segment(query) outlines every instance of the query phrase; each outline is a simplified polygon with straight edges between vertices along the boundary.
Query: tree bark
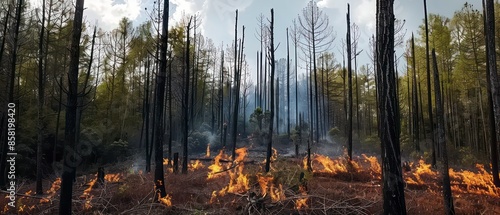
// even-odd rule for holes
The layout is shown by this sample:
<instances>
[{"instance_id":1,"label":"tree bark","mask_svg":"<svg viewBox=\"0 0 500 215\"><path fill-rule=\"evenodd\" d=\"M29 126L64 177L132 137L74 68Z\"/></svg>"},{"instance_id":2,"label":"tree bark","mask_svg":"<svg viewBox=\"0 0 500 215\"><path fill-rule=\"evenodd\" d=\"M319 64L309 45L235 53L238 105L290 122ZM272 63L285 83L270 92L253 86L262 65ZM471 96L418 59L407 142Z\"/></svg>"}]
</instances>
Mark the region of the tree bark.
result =
<instances>
[{"instance_id":1,"label":"tree bark","mask_svg":"<svg viewBox=\"0 0 500 215\"><path fill-rule=\"evenodd\" d=\"M436 165L436 152L434 128L434 122L432 110L431 87L430 61L429 46L428 20L427 15L427 6L426 1L428 0L424 0L424 4L425 26L425 38L426 50L426 60L427 84L428 112L431 131L431 141L432 159L431 163L434 168Z\"/></svg>"},{"instance_id":2,"label":"tree bark","mask_svg":"<svg viewBox=\"0 0 500 215\"><path fill-rule=\"evenodd\" d=\"M444 117L443 105L441 95L441 90L439 80L439 75L435 51L433 48L432 52L434 73L435 100L436 104L437 130L437 144L442 147L442 155L443 168L442 172L443 180L443 195L444 199L445 213L449 215L455 214L453 203L453 199L451 191L450 179L449 172L448 163L448 159L446 147L446 143L444 123Z\"/></svg>"},{"instance_id":3,"label":"tree bark","mask_svg":"<svg viewBox=\"0 0 500 215\"><path fill-rule=\"evenodd\" d=\"M270 118L269 123L268 140L266 158L265 172L269 172L270 170L270 165L272 153L272 142L273 132L274 110L274 85L275 65L275 61L274 34L274 11L275 10L271 9L270 32L270 41L269 52L271 56L270 57L270 66L271 64L270 73L271 77L270 78L270 107Z\"/></svg>"},{"instance_id":4,"label":"tree bark","mask_svg":"<svg viewBox=\"0 0 500 215\"><path fill-rule=\"evenodd\" d=\"M182 168L181 172L184 174L187 174L188 168L188 138L189 126L188 128L189 123L188 108L189 101L190 69L190 32L192 17L191 17L187 26L187 33L186 37L187 41L186 44L185 63L186 71L184 75L184 96L182 106L182 119L183 135L182 139L183 147L183 157Z\"/></svg>"},{"instance_id":5,"label":"tree bark","mask_svg":"<svg viewBox=\"0 0 500 215\"><path fill-rule=\"evenodd\" d=\"M80 50L80 41L82 28L82 24L84 5L84 0L77 0L73 25L73 31L70 52L70 62L68 74L68 87L66 111L65 140L65 146L63 160L63 168L60 197L59 214L71 214L72 194L73 181L76 173L76 168L82 160L81 156L75 151L76 131L76 123L78 92L78 79Z\"/></svg>"},{"instance_id":6,"label":"tree bark","mask_svg":"<svg viewBox=\"0 0 500 215\"><path fill-rule=\"evenodd\" d=\"M347 20L347 34L346 38L347 48L347 67L348 73L347 71L348 81L348 110L347 108L348 116L347 114L348 122L348 126L347 124L348 130L348 138L347 142L348 152L349 159L352 160L352 142L353 130L352 132L353 103L352 94L353 96L352 87L352 76L351 55L351 44L350 23L350 5L348 4L347 12L346 16Z\"/></svg>"},{"instance_id":7,"label":"tree bark","mask_svg":"<svg viewBox=\"0 0 500 215\"><path fill-rule=\"evenodd\" d=\"M237 34L238 14L238 10L236 10L235 15L235 28L234 49L234 82L236 86L234 96L234 100L232 124L232 135L231 141L233 142L232 145L232 159L235 160L236 158L236 153L237 131L239 103L239 95L240 79L240 75L238 69L238 50L237 52L238 45Z\"/></svg>"},{"instance_id":8,"label":"tree bark","mask_svg":"<svg viewBox=\"0 0 500 215\"><path fill-rule=\"evenodd\" d=\"M417 90L416 75L416 68L415 63L416 65L415 48L414 37L412 33L411 43L412 45L412 69L413 73L412 82L412 94L413 100L412 115L413 129L413 133L412 140L413 138L413 143L417 152L420 152L419 136L419 106Z\"/></svg>"},{"instance_id":9,"label":"tree bark","mask_svg":"<svg viewBox=\"0 0 500 215\"><path fill-rule=\"evenodd\" d=\"M492 140L490 144L491 162L492 165L493 179L495 186L500 187L500 182L498 170L498 151L497 146L496 135L498 135L498 130L500 127L500 85L498 82L496 56L495 33L495 27L494 0L486 0L486 9L485 13L486 17L485 22L486 23L485 30L486 34L488 63L489 68L487 69L488 91L489 97L491 97L491 102L490 106L493 110L494 117L494 124L490 125L496 132L491 132L491 136ZM491 118L490 123L493 121Z\"/></svg>"},{"instance_id":10,"label":"tree bark","mask_svg":"<svg viewBox=\"0 0 500 215\"><path fill-rule=\"evenodd\" d=\"M36 169L36 195L42 195L43 193L42 181L43 173L42 167L43 155L43 148L44 126L44 113L43 115L44 107L44 93L45 89L44 84L45 76L43 68L44 68L44 46L45 20L45 0L42 0L42 15L40 35L39 42L38 71L38 129L37 153L36 162L37 160Z\"/></svg>"},{"instance_id":11,"label":"tree bark","mask_svg":"<svg viewBox=\"0 0 500 215\"><path fill-rule=\"evenodd\" d=\"M402 215L406 214L406 210L404 192L404 182L402 176L402 172L400 150L400 124L399 113L396 95L396 88L394 69L394 13L393 8L394 0L377 0L376 55L376 69L377 89L379 116L379 131L382 150L382 169L384 209L384 214L398 214Z\"/></svg>"},{"instance_id":12,"label":"tree bark","mask_svg":"<svg viewBox=\"0 0 500 215\"><path fill-rule=\"evenodd\" d=\"M154 162L155 160L155 165L154 180L156 193L155 198L164 197L166 196L164 173L163 164L163 146L164 128L163 117L164 111L163 111L165 95L166 72L167 66L167 53L168 31L169 1L164 1L162 24L162 32L160 38L160 49L159 70L157 74L156 81L156 93L155 91L156 103L155 101L156 110L154 113L154 127L156 127L154 134L154 141L155 155Z\"/></svg>"}]
</instances>

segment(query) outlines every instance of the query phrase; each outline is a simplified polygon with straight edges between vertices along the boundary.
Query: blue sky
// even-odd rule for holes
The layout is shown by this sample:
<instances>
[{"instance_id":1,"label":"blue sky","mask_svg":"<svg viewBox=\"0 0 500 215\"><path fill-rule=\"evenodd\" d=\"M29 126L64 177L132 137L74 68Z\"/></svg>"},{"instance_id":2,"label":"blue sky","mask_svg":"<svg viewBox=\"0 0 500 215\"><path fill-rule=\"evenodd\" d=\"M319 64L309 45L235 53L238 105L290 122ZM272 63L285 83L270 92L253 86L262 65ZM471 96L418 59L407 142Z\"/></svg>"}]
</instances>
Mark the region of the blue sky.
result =
<instances>
[{"instance_id":1,"label":"blue sky","mask_svg":"<svg viewBox=\"0 0 500 215\"><path fill-rule=\"evenodd\" d=\"M270 9L274 7L275 15L275 37L276 43L281 43L276 54L277 59L286 57L286 28L292 26L292 20L297 18L302 9L306 6L309 0L170 0L170 23L179 21L184 14L199 14L202 20L201 31L204 36L210 38L218 45L222 42L226 44L231 43L234 37L234 10L239 9L239 27L241 32L241 25L245 25L246 29L245 53L249 64L252 77L255 77L254 66L256 62L255 55L260 48L260 44L256 37L256 32L258 28L257 17L262 13L266 18L270 16ZM339 52L341 48L341 40L344 36L346 31L345 18L347 3L351 3L351 21L357 24L360 28L359 50L365 50L359 56L358 65L369 63L368 52L368 38L375 32L375 6L376 0L317 0L317 4L329 17L336 35L331 51L335 53L340 63L341 59ZM84 14L87 20L92 24L97 20L101 28L108 30L115 28L120 18L126 16L138 24L149 18L143 8L151 9L155 0L85 0L86 10ZM396 18L406 20L405 28L407 39L413 32L417 33L418 27L423 21L423 0L396 0L394 7ZM462 0L428 0L428 12L440 14L451 18L454 12L458 10L467 2L473 4L479 10L481 6L481 0L468 1ZM402 48L396 51L402 54ZM404 69L404 62L399 66Z\"/></svg>"}]
</instances>

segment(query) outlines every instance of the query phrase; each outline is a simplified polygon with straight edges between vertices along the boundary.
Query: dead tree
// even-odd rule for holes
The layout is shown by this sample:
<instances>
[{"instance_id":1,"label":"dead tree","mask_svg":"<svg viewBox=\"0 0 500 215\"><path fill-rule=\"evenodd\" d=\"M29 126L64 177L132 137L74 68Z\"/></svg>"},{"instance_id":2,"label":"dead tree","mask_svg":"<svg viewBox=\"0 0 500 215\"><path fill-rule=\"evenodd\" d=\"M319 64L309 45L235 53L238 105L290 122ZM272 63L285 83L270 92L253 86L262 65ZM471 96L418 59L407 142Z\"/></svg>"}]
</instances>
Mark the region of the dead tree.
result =
<instances>
[{"instance_id":1,"label":"dead tree","mask_svg":"<svg viewBox=\"0 0 500 215\"><path fill-rule=\"evenodd\" d=\"M352 65L351 60L352 56L351 51L351 46L350 21L350 6L348 3L347 8L347 12L346 16L347 20L347 34L346 38L347 48L347 66L348 88L348 106L347 110L348 114L347 116L348 120L347 130L348 136L347 144L348 152L349 159L352 159L352 136L353 130L352 132L353 103L352 94L353 96L352 87Z\"/></svg>"},{"instance_id":2,"label":"dead tree","mask_svg":"<svg viewBox=\"0 0 500 215\"><path fill-rule=\"evenodd\" d=\"M271 9L271 16L269 29L270 35L270 46L268 47L268 51L270 54L270 59L269 59L271 67L270 70L271 77L270 78L270 107L269 129L268 132L268 140L266 158L265 172L269 172L270 171L270 167L272 152L272 142L273 132L274 110L274 86L275 64L275 58L274 35L274 11L275 10Z\"/></svg>"},{"instance_id":3,"label":"dead tree","mask_svg":"<svg viewBox=\"0 0 500 215\"><path fill-rule=\"evenodd\" d=\"M70 157L75 159L82 158L75 152L76 132L76 123L78 100L78 77L79 69L80 47L80 43L84 6L84 0L77 0L76 2L72 39L70 50L70 61L68 75L68 82L65 129L65 145L67 149L64 150L63 165L63 171L61 179L61 188L60 197L59 214L71 214L73 181L78 163L75 164L73 160L69 159Z\"/></svg>"},{"instance_id":4,"label":"dead tree","mask_svg":"<svg viewBox=\"0 0 500 215\"><path fill-rule=\"evenodd\" d=\"M421 151L420 150L419 137L419 107L417 89L416 67L415 46L413 33L412 36L411 40L412 54L412 69L413 73L412 82L412 96L413 100L412 109L413 134L412 139L413 139L413 143L417 152Z\"/></svg>"},{"instance_id":5,"label":"dead tree","mask_svg":"<svg viewBox=\"0 0 500 215\"><path fill-rule=\"evenodd\" d=\"M434 168L436 165L436 155L434 129L434 123L432 109L431 88L430 60L429 47L429 39L428 26L427 9L426 0L424 0L424 4L425 26L425 35L426 53L426 61L427 83L428 89L427 87L428 107L428 112L431 129L431 141L432 159L431 163Z\"/></svg>"},{"instance_id":6,"label":"dead tree","mask_svg":"<svg viewBox=\"0 0 500 215\"><path fill-rule=\"evenodd\" d=\"M234 101L233 112L232 133L231 133L233 145L232 146L232 155L233 161L236 157L236 149L237 127L238 118L239 96L239 88L236 88L235 90L234 97L235 95ZM237 34L238 14L238 10L236 10L235 13L235 28L234 49L234 83L238 85L238 50L237 52L238 44Z\"/></svg>"},{"instance_id":7,"label":"dead tree","mask_svg":"<svg viewBox=\"0 0 500 215\"><path fill-rule=\"evenodd\" d=\"M500 85L498 82L496 56L495 33L495 19L494 2L491 0L486 0L486 5L484 6L484 0L483 1L483 7L485 8L485 26L487 61L488 67L486 70L487 74L488 94L488 98L490 106L490 111L492 110L490 118L491 143L490 144L491 161L493 177L494 186L500 187L500 182L498 170L498 157L497 140L498 130L500 127Z\"/></svg>"},{"instance_id":8,"label":"dead tree","mask_svg":"<svg viewBox=\"0 0 500 215\"><path fill-rule=\"evenodd\" d=\"M393 8L394 0L377 0L376 39L376 70L379 123L379 132L382 150L382 161L383 197L384 201L383 206L384 210L384 214L406 214L406 210L404 192L404 182L402 176L402 171L400 149L400 124L399 107L397 103L396 87L394 65L394 20L395 20Z\"/></svg>"},{"instance_id":9,"label":"dead tree","mask_svg":"<svg viewBox=\"0 0 500 215\"><path fill-rule=\"evenodd\" d=\"M182 126L183 134L182 138L183 148L183 155L182 170L181 170L183 174L187 174L188 168L188 146L189 118L188 114L189 102L189 96L190 74L190 33L192 17L191 17L188 23L187 28L186 42L185 61L185 65L184 84L184 88L182 104Z\"/></svg>"},{"instance_id":10,"label":"dead tree","mask_svg":"<svg viewBox=\"0 0 500 215\"><path fill-rule=\"evenodd\" d=\"M36 176L36 195L43 195L42 181L43 173L42 166L43 150L44 124L44 116L43 112L44 102L44 84L45 78L43 61L44 57L44 45L43 47L45 28L45 0L42 0L42 8L40 36L39 41L38 76L38 129L37 153Z\"/></svg>"},{"instance_id":11,"label":"dead tree","mask_svg":"<svg viewBox=\"0 0 500 215\"><path fill-rule=\"evenodd\" d=\"M438 67L437 62L435 51L436 50L432 49L432 53L434 74L434 79L436 110L437 124L436 128L437 132L437 144L442 147L442 158L443 168L442 172L443 180L443 193L445 209L445 213L449 215L455 214L453 203L453 199L451 191L450 179L449 172L448 163L448 159L446 147L445 127L444 120L444 115L443 104L441 94L441 89L439 79Z\"/></svg>"},{"instance_id":12,"label":"dead tree","mask_svg":"<svg viewBox=\"0 0 500 215\"><path fill-rule=\"evenodd\" d=\"M161 197L165 197L166 195L163 164L163 144L164 124L162 120L163 118L164 111L163 111L165 95L166 74L167 64L167 53L168 31L168 23L169 5L169 1L164 1L163 13L162 22L162 32L160 38L160 49L159 70L157 74L156 81L156 90L155 95L156 99L155 104L156 108L154 112L154 127L156 127L154 134L154 144L151 145L155 147L155 171L154 180L156 193L155 198Z\"/></svg>"}]
</instances>

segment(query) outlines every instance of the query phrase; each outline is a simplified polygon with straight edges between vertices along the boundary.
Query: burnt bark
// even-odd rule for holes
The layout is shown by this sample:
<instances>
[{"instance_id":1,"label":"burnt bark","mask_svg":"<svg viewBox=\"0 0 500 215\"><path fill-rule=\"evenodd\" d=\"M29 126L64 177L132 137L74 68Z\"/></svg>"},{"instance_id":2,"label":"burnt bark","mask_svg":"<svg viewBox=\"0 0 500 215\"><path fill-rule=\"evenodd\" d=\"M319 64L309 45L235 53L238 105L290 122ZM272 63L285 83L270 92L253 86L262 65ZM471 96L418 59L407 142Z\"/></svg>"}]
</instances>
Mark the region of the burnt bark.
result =
<instances>
[{"instance_id":1,"label":"burnt bark","mask_svg":"<svg viewBox=\"0 0 500 215\"><path fill-rule=\"evenodd\" d=\"M379 121L379 130L382 152L382 163L383 197L384 201L383 206L384 210L384 214L398 214L402 215L406 214L406 210L404 192L404 182L402 177L402 173L400 149L400 124L399 107L397 103L396 87L394 65L394 20L395 20L393 8L394 0L378 0L377 3L376 48L376 68L377 90Z\"/></svg>"},{"instance_id":2,"label":"burnt bark","mask_svg":"<svg viewBox=\"0 0 500 215\"><path fill-rule=\"evenodd\" d=\"M449 215L455 214L453 203L453 199L451 191L450 178L449 174L448 161L446 146L445 129L443 104L441 94L441 89L439 79L439 75L435 51L433 48L432 53L434 73L434 79L436 110L437 124L436 128L437 132L437 144L441 147L442 151L442 159L443 167L442 171L443 183L443 195L444 199L445 213Z\"/></svg>"},{"instance_id":3,"label":"burnt bark","mask_svg":"<svg viewBox=\"0 0 500 215\"><path fill-rule=\"evenodd\" d=\"M493 179L495 186L500 187L500 182L498 170L498 153L497 140L498 130L500 127L500 85L498 82L497 67L496 56L495 33L494 0L486 0L485 23L486 42L487 60L488 66L487 70L488 98L490 106L490 123L491 137L490 148Z\"/></svg>"},{"instance_id":4,"label":"burnt bark","mask_svg":"<svg viewBox=\"0 0 500 215\"><path fill-rule=\"evenodd\" d=\"M154 127L156 127L154 134L154 144L151 145L155 147L155 158L154 156L155 165L154 180L156 193L155 198L162 197L166 196L164 173L163 164L163 146L164 128L163 117L164 111L163 111L165 96L166 73L167 65L167 53L168 31L168 21L169 1L164 1L163 13L162 22L162 32L160 38L160 49L159 70L157 74L156 81L156 93L155 91L156 103L155 101L156 110L154 113Z\"/></svg>"},{"instance_id":5,"label":"burnt bark","mask_svg":"<svg viewBox=\"0 0 500 215\"><path fill-rule=\"evenodd\" d=\"M348 114L347 115L348 120L347 131L348 135L347 146L348 154L350 161L352 158L352 142L353 134L352 127L353 119L352 121L353 115L353 101L352 97L353 93L352 84L352 73L351 52L351 44L350 23L350 6L348 3L347 15L346 13L347 23L347 34L346 38L347 48L347 66L348 88L348 105L347 110Z\"/></svg>"},{"instance_id":6,"label":"burnt bark","mask_svg":"<svg viewBox=\"0 0 500 215\"><path fill-rule=\"evenodd\" d=\"M73 182L77 167L81 161L81 156L75 151L76 135L76 125L78 94L78 77L79 69L80 47L80 43L84 6L84 0L77 0L76 5L73 26L72 40L70 50L70 61L68 73L68 82L65 130L65 146L63 160L63 171L61 179L61 188L60 197L59 214L71 214L72 194Z\"/></svg>"},{"instance_id":7,"label":"burnt bark","mask_svg":"<svg viewBox=\"0 0 500 215\"><path fill-rule=\"evenodd\" d=\"M426 53L426 71L427 75L426 79L427 83L427 89L428 109L428 113L430 125L431 135L430 139L431 141L432 159L431 163L434 168L436 165L436 152L434 128L434 120L432 111L431 86L430 61L429 46L429 32L428 28L427 7L426 0L424 0L424 4L425 26L425 43L426 49L425 47Z\"/></svg>"},{"instance_id":8,"label":"burnt bark","mask_svg":"<svg viewBox=\"0 0 500 215\"><path fill-rule=\"evenodd\" d=\"M275 65L275 61L274 34L274 9L271 9L270 30L270 46L268 47L270 55L270 76L271 74L270 81L270 108L270 115L268 135L268 140L266 157L265 172L269 172L270 170L270 165L272 153L272 141L273 133L274 111L274 87Z\"/></svg>"}]
</instances>

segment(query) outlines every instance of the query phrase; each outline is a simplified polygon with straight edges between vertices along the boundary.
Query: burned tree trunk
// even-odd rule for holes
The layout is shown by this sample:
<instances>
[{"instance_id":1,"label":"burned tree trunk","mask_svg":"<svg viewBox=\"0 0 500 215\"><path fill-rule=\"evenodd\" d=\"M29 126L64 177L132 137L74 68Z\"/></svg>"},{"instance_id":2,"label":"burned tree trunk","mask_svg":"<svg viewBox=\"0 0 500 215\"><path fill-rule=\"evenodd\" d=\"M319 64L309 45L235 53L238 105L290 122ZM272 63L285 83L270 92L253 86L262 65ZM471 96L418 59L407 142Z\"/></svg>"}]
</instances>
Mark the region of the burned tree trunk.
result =
<instances>
[{"instance_id":1,"label":"burned tree trunk","mask_svg":"<svg viewBox=\"0 0 500 215\"><path fill-rule=\"evenodd\" d=\"M163 117L164 111L163 111L165 95L166 72L167 66L167 53L168 31L168 21L169 1L164 1L164 10L162 24L162 30L160 42L160 49L159 70L156 79L156 90L155 94L156 100L155 107L156 105L156 110L154 113L154 127L156 127L154 134L154 144L151 145L155 147L155 169L154 180L156 193L155 198L161 197L165 197L166 195L163 164L163 146L164 128Z\"/></svg>"},{"instance_id":2,"label":"burned tree trunk","mask_svg":"<svg viewBox=\"0 0 500 215\"><path fill-rule=\"evenodd\" d=\"M449 215L455 214L453 203L453 199L451 191L450 179L448 165L448 159L446 147L445 130L444 120L443 115L444 117L443 105L441 95L441 86L440 88L438 69L435 51L433 48L432 52L434 75L435 99L436 104L437 130L437 143L442 149L442 158L443 168L442 172L443 178L443 193L445 209L445 213Z\"/></svg>"},{"instance_id":3,"label":"burned tree trunk","mask_svg":"<svg viewBox=\"0 0 500 215\"><path fill-rule=\"evenodd\" d=\"M431 163L434 168L436 165L436 150L435 143L434 138L435 140L434 131L434 125L432 109L431 88L430 60L429 47L429 39L428 26L427 9L426 0L424 0L424 4L425 26L425 31L426 57L426 63L427 79L427 83L428 89L427 87L428 107L428 112L431 129L431 141L432 159Z\"/></svg>"},{"instance_id":4,"label":"burned tree trunk","mask_svg":"<svg viewBox=\"0 0 500 215\"><path fill-rule=\"evenodd\" d=\"M376 72L379 121L379 132L382 150L382 167L384 210L384 214L406 214L406 210L404 192L404 182L402 178L402 173L400 149L400 124L399 113L396 95L396 87L394 67L394 20L395 20L393 8L394 0L377 0L376 54L375 58L377 63Z\"/></svg>"},{"instance_id":5,"label":"burned tree trunk","mask_svg":"<svg viewBox=\"0 0 500 215\"><path fill-rule=\"evenodd\" d=\"M265 172L269 172L270 170L270 165L272 153L272 142L273 132L274 110L274 86L275 64L275 58L274 51L275 53L274 42L274 11L275 10L271 9L270 30L270 45L269 47L270 59L269 59L271 67L270 72L271 75L270 80L270 116L269 123L268 140L266 158Z\"/></svg>"},{"instance_id":6,"label":"burned tree trunk","mask_svg":"<svg viewBox=\"0 0 500 215\"><path fill-rule=\"evenodd\" d=\"M238 45L237 34L238 14L238 10L236 10L235 14L235 29L234 50L234 82L236 86L235 92L234 95L234 101L232 123L232 129L231 133L232 139L231 139L233 143L232 146L232 157L234 161L236 157L236 150L237 132L239 101L239 82L240 80L238 68L238 50L237 52Z\"/></svg>"},{"instance_id":7,"label":"burned tree trunk","mask_svg":"<svg viewBox=\"0 0 500 215\"><path fill-rule=\"evenodd\" d=\"M45 28L45 0L42 0L42 16L39 43L38 76L38 129L37 153L36 162L37 160L36 169L36 195L43 195L42 180L43 173L42 166L43 148L44 126L44 116L43 112L44 102L44 93L45 89L44 84L45 77L43 68L44 68L43 62L44 56L44 45L43 47Z\"/></svg>"},{"instance_id":8,"label":"burned tree trunk","mask_svg":"<svg viewBox=\"0 0 500 215\"><path fill-rule=\"evenodd\" d=\"M188 123L189 119L188 112L189 97L190 71L190 32L192 17L191 17L187 26L186 44L185 63L185 67L186 71L184 75L184 88L182 104L182 125L183 135L182 139L183 147L183 155L182 170L181 170L183 174L187 174L188 168L188 130Z\"/></svg>"},{"instance_id":9,"label":"burned tree trunk","mask_svg":"<svg viewBox=\"0 0 500 215\"><path fill-rule=\"evenodd\" d=\"M347 71L348 81L348 110L347 108L348 116L347 114L348 122L348 126L347 124L348 130L348 138L347 142L348 152L349 159L352 159L352 138L353 134L352 127L353 108L352 93L353 95L352 88L352 76L351 55L351 45L350 24L350 6L348 3L348 9L346 17L347 17L347 34L346 38L347 48L347 67L348 73Z\"/></svg>"},{"instance_id":10,"label":"burned tree trunk","mask_svg":"<svg viewBox=\"0 0 500 215\"><path fill-rule=\"evenodd\" d=\"M488 67L486 70L487 74L488 94L491 113L490 119L491 141L490 145L491 161L493 177L493 181L496 187L500 187L500 182L498 170L498 157L497 140L498 130L500 127L500 85L498 82L496 56L495 33L494 1L490 0L486 0L485 23L485 28L487 47L486 51L487 53L488 61L487 59Z\"/></svg>"},{"instance_id":11,"label":"burned tree trunk","mask_svg":"<svg viewBox=\"0 0 500 215\"><path fill-rule=\"evenodd\" d=\"M74 162L82 159L75 151L76 131L77 101L78 99L78 80L80 49L80 42L82 27L84 4L84 0L77 0L73 25L73 31L70 52L70 62L68 74L68 83L66 113L65 138L65 144L66 148L64 152L63 163L63 171L62 175L59 211L60 214L71 214L72 192L73 182L77 166L80 162Z\"/></svg>"},{"instance_id":12,"label":"burned tree trunk","mask_svg":"<svg viewBox=\"0 0 500 215\"><path fill-rule=\"evenodd\" d=\"M411 40L412 48L412 68L413 72L412 83L412 89L413 105L412 110L413 136L412 136L414 147L415 145L415 149L418 153L420 151L419 136L419 108L418 99L416 77L416 68L415 64L416 64L415 52L414 45L415 47L413 33L412 36Z\"/></svg>"}]
</instances>

